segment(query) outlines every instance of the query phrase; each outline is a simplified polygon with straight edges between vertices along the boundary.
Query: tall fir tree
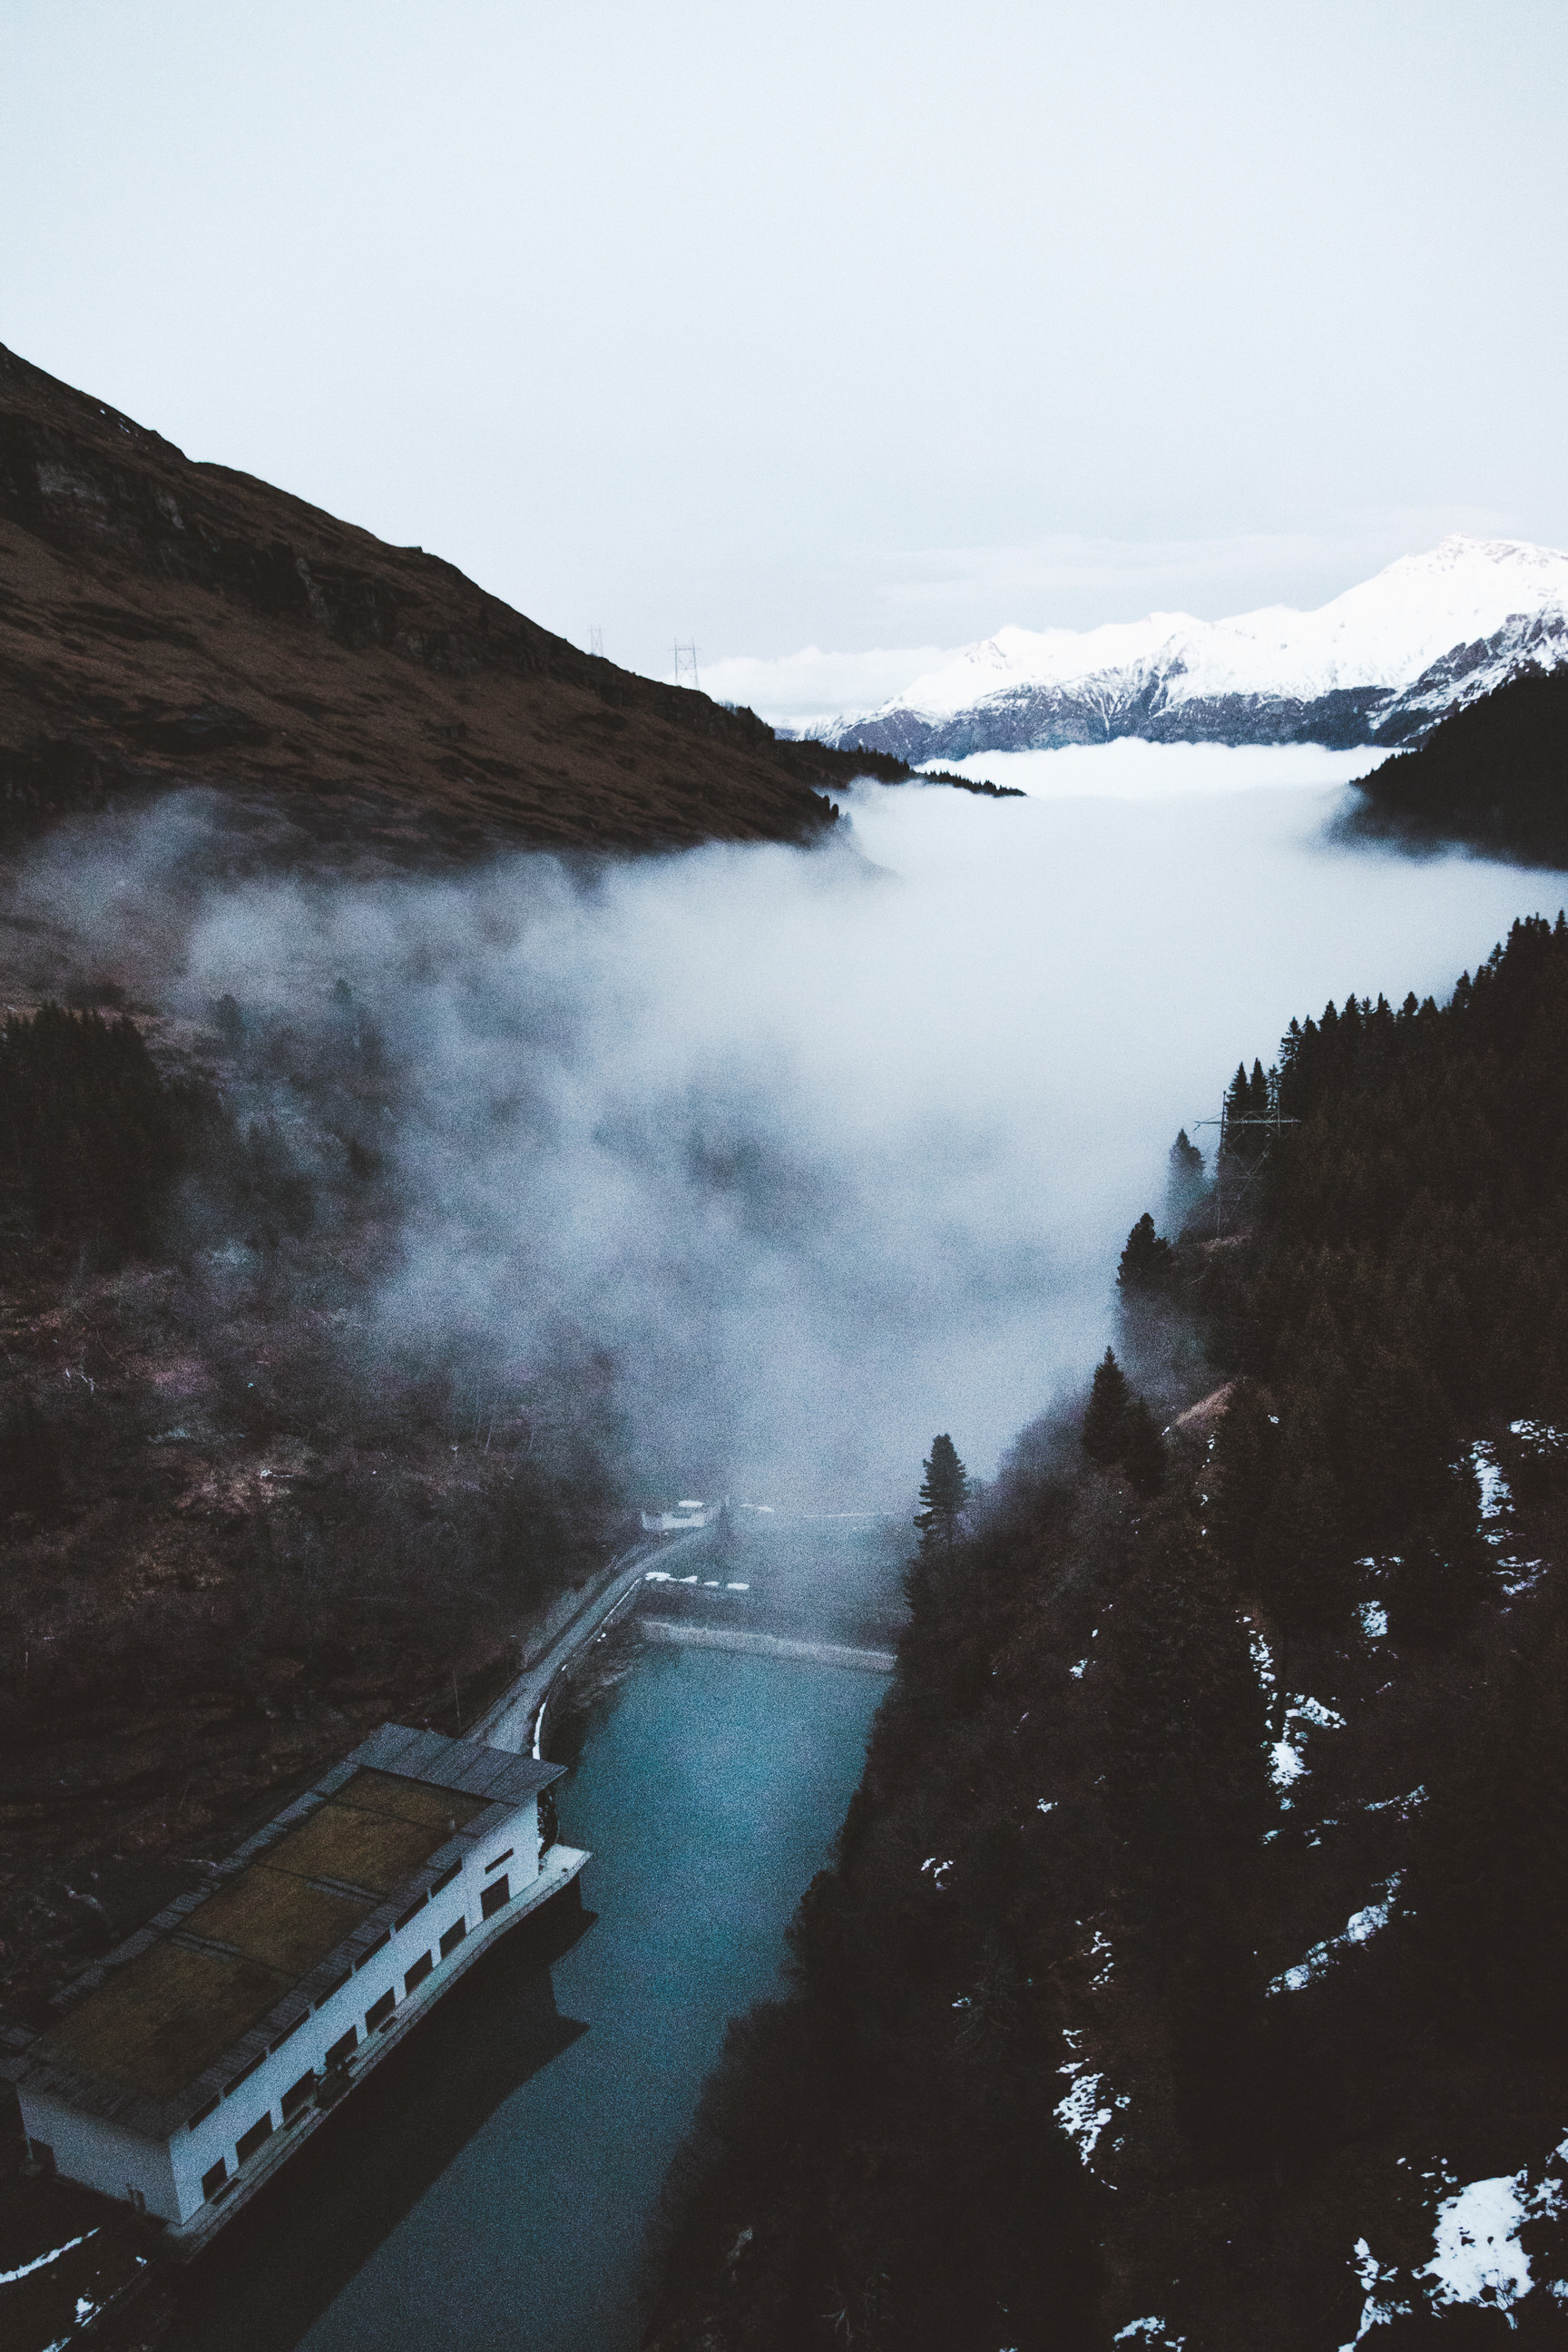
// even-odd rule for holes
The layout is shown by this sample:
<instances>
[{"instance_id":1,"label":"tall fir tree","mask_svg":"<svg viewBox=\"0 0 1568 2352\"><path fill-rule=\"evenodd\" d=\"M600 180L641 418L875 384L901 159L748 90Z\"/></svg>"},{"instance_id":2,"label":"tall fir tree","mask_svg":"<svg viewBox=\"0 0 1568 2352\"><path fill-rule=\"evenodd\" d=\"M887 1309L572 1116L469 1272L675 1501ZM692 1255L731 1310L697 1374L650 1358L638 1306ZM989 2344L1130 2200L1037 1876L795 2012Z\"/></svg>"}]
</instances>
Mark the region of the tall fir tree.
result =
<instances>
[{"instance_id":1,"label":"tall fir tree","mask_svg":"<svg viewBox=\"0 0 1568 2352\"><path fill-rule=\"evenodd\" d=\"M1125 1440L1121 1459L1122 1467L1136 1494L1147 1500L1161 1493L1166 1482L1168 1461L1163 1437L1145 1401L1137 1396L1129 1408Z\"/></svg>"},{"instance_id":2,"label":"tall fir tree","mask_svg":"<svg viewBox=\"0 0 1568 2352\"><path fill-rule=\"evenodd\" d=\"M1240 1379L1234 1385L1215 1433L1212 1456L1206 1524L1216 1552L1238 1578L1246 1578L1279 1472L1280 1450L1279 1419L1268 1391L1254 1381Z\"/></svg>"},{"instance_id":3,"label":"tall fir tree","mask_svg":"<svg viewBox=\"0 0 1568 2352\"><path fill-rule=\"evenodd\" d=\"M970 1480L949 1434L942 1433L933 1438L931 1454L923 1462L924 1477L919 1493L922 1509L915 1517L922 1556L936 1552L950 1554L957 1538L963 1512L971 1492Z\"/></svg>"},{"instance_id":4,"label":"tall fir tree","mask_svg":"<svg viewBox=\"0 0 1568 2352\"><path fill-rule=\"evenodd\" d=\"M1184 1127L1170 1148L1165 1207L1166 1224L1178 1233L1201 1202L1205 1185L1205 1161L1201 1149L1192 1142Z\"/></svg>"},{"instance_id":5,"label":"tall fir tree","mask_svg":"<svg viewBox=\"0 0 1568 2352\"><path fill-rule=\"evenodd\" d=\"M1169 1290L1174 1272L1174 1254L1169 1241L1156 1234L1152 1215L1145 1212L1131 1231L1120 1260L1117 1282L1123 1297L1155 1296Z\"/></svg>"},{"instance_id":6,"label":"tall fir tree","mask_svg":"<svg viewBox=\"0 0 1568 2352\"><path fill-rule=\"evenodd\" d=\"M53 1510L60 1498L62 1482L59 1447L54 1433L28 1390L23 1390L0 1421L0 1517L13 1512L27 1512L42 1517Z\"/></svg>"},{"instance_id":7,"label":"tall fir tree","mask_svg":"<svg viewBox=\"0 0 1568 2352\"><path fill-rule=\"evenodd\" d=\"M1082 1445L1089 1459L1104 1469L1120 1464L1127 1441L1131 1392L1112 1350L1109 1347L1094 1375L1082 1429Z\"/></svg>"}]
</instances>

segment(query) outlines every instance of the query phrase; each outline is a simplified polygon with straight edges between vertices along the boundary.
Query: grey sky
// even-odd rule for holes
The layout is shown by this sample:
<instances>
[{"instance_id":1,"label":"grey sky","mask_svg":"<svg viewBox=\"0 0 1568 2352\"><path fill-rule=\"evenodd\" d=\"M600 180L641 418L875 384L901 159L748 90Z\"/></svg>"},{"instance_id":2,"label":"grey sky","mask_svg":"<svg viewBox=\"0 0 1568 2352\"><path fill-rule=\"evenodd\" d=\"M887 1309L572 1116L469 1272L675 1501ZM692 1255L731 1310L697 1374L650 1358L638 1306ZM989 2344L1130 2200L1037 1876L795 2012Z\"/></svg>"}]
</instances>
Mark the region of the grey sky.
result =
<instances>
[{"instance_id":1,"label":"grey sky","mask_svg":"<svg viewBox=\"0 0 1568 2352\"><path fill-rule=\"evenodd\" d=\"M1559 0L1354 0L887 5L417 5L333 0L249 9L138 0L5 0L0 17L0 207L6 224L0 340L207 457L256 472L387 536L432 547L548 625L637 667L668 670L669 639L693 634L707 657L954 644L1010 621L1082 625L1173 604L1211 615L1272 600L1315 604L1395 555L1461 528L1568 543L1563 243L1568 16Z\"/></svg>"}]
</instances>

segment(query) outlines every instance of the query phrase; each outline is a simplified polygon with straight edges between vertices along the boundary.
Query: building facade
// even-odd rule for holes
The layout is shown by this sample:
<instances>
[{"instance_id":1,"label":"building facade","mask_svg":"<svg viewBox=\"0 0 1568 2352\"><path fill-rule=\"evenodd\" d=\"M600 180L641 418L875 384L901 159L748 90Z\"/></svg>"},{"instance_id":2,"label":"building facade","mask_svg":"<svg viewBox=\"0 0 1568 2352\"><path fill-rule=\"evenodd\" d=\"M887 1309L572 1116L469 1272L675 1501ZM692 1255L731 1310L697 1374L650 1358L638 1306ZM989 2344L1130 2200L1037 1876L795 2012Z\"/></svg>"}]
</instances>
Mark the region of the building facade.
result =
<instances>
[{"instance_id":1,"label":"building facade","mask_svg":"<svg viewBox=\"0 0 1568 2352\"><path fill-rule=\"evenodd\" d=\"M384 1726L223 1864L212 1887L183 1896L59 1996L60 2021L0 2057L0 2072L15 2084L34 2160L184 2230L203 2233L280 2160L488 1942L569 1883L587 1857L542 1832L540 1799L563 1768L437 1734Z\"/></svg>"}]
</instances>

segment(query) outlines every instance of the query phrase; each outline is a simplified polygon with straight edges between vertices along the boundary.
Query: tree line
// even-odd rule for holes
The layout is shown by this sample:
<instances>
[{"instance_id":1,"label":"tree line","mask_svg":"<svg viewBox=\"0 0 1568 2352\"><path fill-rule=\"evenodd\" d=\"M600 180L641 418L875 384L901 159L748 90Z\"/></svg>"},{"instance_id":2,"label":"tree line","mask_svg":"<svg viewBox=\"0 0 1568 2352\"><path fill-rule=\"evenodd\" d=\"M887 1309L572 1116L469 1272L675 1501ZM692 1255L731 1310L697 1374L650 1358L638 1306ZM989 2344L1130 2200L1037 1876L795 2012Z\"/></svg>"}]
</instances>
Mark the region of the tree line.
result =
<instances>
[{"instance_id":1,"label":"tree line","mask_svg":"<svg viewBox=\"0 0 1568 2352\"><path fill-rule=\"evenodd\" d=\"M1356 785L1362 801L1346 823L1351 836L1396 841L1419 849L1441 842L1459 842L1489 856L1561 869L1568 862L1568 667L1530 668L1469 706L1448 714L1415 750L1389 759Z\"/></svg>"},{"instance_id":2,"label":"tree line","mask_svg":"<svg viewBox=\"0 0 1568 2352\"><path fill-rule=\"evenodd\" d=\"M1289 1027L1273 1067L1239 1066L1214 1168L1184 1134L1173 1154L1170 1234L1141 1218L1118 1268L1119 1334L1085 1397L1024 1431L994 1486L975 1498L950 1435L928 1457L898 1668L831 1865L810 1887L792 1935L793 1992L739 2021L669 2185L650 2273L648 2343L663 2352L775 2352L847 2343L876 2352L1071 2352L1137 2337L1240 2352L1355 2341L1372 2247L1391 2346L1437 2325L1451 2342L1551 2342L1561 2307L1551 2294L1445 2315L1427 2271L1438 2183L1550 2166L1567 2091L1568 1605L1559 1563L1568 1515L1568 1401L1562 1307L1568 1262L1568 923L1525 920L1447 1003L1352 999ZM1546 2207L1529 2232L1538 2279L1568 2275ZM1485 1517L1477 1461L1512 1491Z\"/></svg>"}]
</instances>

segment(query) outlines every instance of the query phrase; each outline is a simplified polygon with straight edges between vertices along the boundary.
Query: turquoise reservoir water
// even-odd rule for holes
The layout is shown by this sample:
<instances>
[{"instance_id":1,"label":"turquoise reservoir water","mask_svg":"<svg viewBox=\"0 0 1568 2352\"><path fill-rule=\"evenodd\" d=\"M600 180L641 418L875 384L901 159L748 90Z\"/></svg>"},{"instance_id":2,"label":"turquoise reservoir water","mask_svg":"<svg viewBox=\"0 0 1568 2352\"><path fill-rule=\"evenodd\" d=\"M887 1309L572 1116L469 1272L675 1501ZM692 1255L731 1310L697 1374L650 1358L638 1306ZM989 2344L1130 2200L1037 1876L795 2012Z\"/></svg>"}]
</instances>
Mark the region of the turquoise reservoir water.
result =
<instances>
[{"instance_id":1,"label":"turquoise reservoir water","mask_svg":"<svg viewBox=\"0 0 1568 2352\"><path fill-rule=\"evenodd\" d=\"M550 1967L521 1931L479 1965L235 2223L193 2275L169 2346L233 2352L629 2352L637 2341L636 2288L645 2228L730 2016L777 1988L784 1927L839 1826L885 1682L878 1676L710 1650L654 1650L638 1664L563 1792L563 1835L595 1851L584 1885L595 1923Z\"/></svg>"}]
</instances>

